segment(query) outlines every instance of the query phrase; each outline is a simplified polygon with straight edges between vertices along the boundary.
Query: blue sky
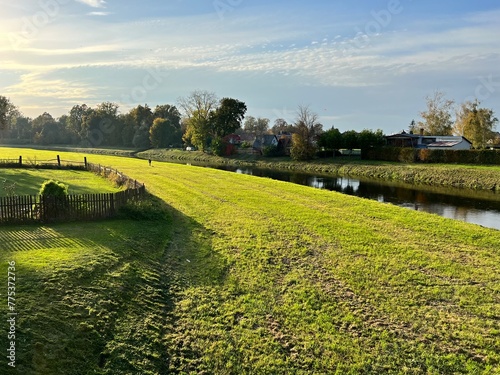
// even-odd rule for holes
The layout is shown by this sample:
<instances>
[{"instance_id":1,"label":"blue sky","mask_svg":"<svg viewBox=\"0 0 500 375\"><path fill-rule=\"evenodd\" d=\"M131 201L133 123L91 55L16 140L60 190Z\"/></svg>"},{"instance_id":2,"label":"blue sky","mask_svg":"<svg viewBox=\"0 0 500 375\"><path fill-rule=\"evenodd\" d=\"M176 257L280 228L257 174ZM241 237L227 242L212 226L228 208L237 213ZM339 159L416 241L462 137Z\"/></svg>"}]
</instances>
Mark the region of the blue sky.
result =
<instances>
[{"instance_id":1,"label":"blue sky","mask_svg":"<svg viewBox=\"0 0 500 375\"><path fill-rule=\"evenodd\" d=\"M500 4L496 1L362 0L358 1L188 0L140 1L120 0L23 0L16 2L0 0L0 94L9 97L26 115L34 117L46 111L57 117L68 112L73 105L85 103L92 106L104 101L117 102L122 113L139 104L176 104L177 100L195 90L213 91L220 97L233 97L246 102L250 116L293 121L298 105L307 105L318 114L325 128L336 127L342 130L381 129L388 134L407 128L412 119L418 120L420 111L425 109L425 97L438 90L458 103L476 98L500 115Z\"/></svg>"}]
</instances>

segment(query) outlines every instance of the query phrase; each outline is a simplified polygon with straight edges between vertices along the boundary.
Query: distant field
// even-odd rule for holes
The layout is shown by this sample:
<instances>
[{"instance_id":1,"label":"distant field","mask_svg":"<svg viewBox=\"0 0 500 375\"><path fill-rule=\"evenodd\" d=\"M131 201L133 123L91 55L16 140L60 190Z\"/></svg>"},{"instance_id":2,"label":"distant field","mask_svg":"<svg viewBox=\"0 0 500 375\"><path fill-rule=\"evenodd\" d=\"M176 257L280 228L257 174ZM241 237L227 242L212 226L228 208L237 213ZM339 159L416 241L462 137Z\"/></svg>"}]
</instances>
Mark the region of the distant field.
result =
<instances>
[{"instance_id":1,"label":"distant field","mask_svg":"<svg viewBox=\"0 0 500 375\"><path fill-rule=\"evenodd\" d=\"M120 190L120 188L114 186L111 182L104 178L96 175L90 172L81 171L43 169L6 169L0 168L0 196L6 196L13 192L17 195L33 195L38 194L40 187L44 181L52 179L63 183L69 186L69 194L75 194L98 193L112 193Z\"/></svg>"},{"instance_id":2,"label":"distant field","mask_svg":"<svg viewBox=\"0 0 500 375\"><path fill-rule=\"evenodd\" d=\"M23 374L170 374L500 374L500 231L336 193L256 177L203 168L156 162L150 168L145 160L93 155L89 161L111 166L146 184L148 190L165 202L168 218L148 222L148 213L138 221L125 220L98 223L0 229L1 261L0 279L6 280L7 261L16 261L18 282L19 330L18 358ZM23 155L32 152L42 158L50 158L48 151L23 150ZM0 154L19 154L19 150L0 149ZM81 154L64 154L65 159L81 159Z\"/></svg>"}]
</instances>

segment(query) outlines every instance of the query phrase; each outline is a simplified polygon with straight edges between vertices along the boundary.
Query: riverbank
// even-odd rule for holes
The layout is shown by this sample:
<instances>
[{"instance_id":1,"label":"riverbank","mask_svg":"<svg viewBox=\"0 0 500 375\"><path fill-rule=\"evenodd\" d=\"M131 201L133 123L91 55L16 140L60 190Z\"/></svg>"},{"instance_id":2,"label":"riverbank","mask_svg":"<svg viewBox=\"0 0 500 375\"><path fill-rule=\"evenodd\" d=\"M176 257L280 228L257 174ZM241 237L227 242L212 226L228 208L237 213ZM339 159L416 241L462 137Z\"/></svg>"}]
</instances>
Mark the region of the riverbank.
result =
<instances>
[{"instance_id":1,"label":"riverbank","mask_svg":"<svg viewBox=\"0 0 500 375\"><path fill-rule=\"evenodd\" d=\"M237 155L233 157L219 157L210 155L197 151L167 150L158 150L153 149L136 154L140 158L177 163L201 164L205 165L249 167L299 171L303 172L366 178L425 185L451 187L478 190L500 191L500 166L483 166L440 164L408 164L362 160L358 157L341 157L325 159L318 159L311 162L296 162L288 158L268 158L252 155Z\"/></svg>"}]
</instances>

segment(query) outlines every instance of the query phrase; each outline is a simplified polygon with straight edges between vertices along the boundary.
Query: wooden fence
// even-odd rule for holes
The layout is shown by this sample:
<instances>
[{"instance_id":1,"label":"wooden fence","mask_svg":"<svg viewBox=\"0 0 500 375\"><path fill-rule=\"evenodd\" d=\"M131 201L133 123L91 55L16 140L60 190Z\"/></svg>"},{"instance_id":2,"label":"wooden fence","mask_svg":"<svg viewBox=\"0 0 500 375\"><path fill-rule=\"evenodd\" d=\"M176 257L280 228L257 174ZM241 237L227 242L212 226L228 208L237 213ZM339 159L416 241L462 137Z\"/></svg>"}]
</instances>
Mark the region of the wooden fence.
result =
<instances>
[{"instance_id":1,"label":"wooden fence","mask_svg":"<svg viewBox=\"0 0 500 375\"><path fill-rule=\"evenodd\" d=\"M72 169L81 169L90 171L110 179L120 186L125 186L126 190L114 193L92 194L72 194L63 198L49 197L37 195L21 196L0 197L0 224L19 224L26 223L89 220L94 220L110 218L116 215L119 209L129 202L139 200L145 197L146 193L145 185L133 180L115 169L87 162L86 157L83 163L68 162L63 164L58 155L56 164L36 164L36 168L47 168L62 167ZM22 157L18 160L0 160L0 166L17 168L30 166L22 163Z\"/></svg>"},{"instance_id":2,"label":"wooden fence","mask_svg":"<svg viewBox=\"0 0 500 375\"><path fill-rule=\"evenodd\" d=\"M0 197L0 223L18 224L40 222L44 223L62 221L96 220L101 219L110 218L116 215L121 207L130 201L139 200L143 198L145 194L145 187L141 186L136 189L129 189L115 193L95 194L87 194L69 195L63 198L41 196L39 195L4 197Z\"/></svg>"}]
</instances>

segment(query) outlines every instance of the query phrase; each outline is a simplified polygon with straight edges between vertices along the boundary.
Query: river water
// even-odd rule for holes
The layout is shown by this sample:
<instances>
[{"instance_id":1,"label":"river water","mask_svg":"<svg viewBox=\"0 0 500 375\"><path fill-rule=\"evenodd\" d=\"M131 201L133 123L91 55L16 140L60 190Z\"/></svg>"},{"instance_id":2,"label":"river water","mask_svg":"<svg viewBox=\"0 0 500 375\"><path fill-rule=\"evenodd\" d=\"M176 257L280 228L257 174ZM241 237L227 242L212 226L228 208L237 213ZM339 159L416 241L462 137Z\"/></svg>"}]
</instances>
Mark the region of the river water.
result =
<instances>
[{"instance_id":1,"label":"river water","mask_svg":"<svg viewBox=\"0 0 500 375\"><path fill-rule=\"evenodd\" d=\"M367 180L337 176L325 176L310 174L254 168L216 167L219 169L289 182L326 190L335 191L350 195L366 198L407 208L437 214L444 217L463 221L500 230L500 194L487 191L474 191L452 188L437 188L397 183L393 183L376 180Z\"/></svg>"}]
</instances>

